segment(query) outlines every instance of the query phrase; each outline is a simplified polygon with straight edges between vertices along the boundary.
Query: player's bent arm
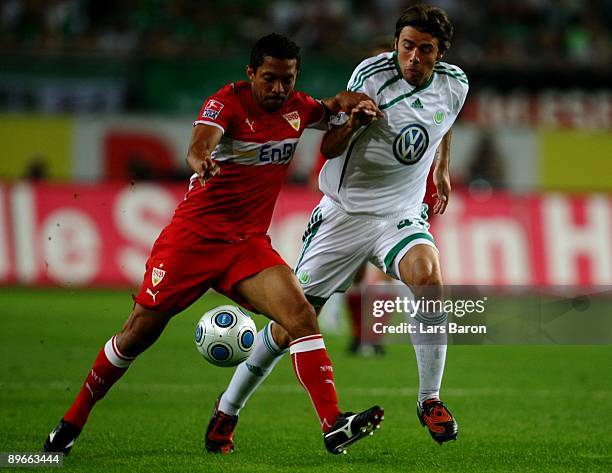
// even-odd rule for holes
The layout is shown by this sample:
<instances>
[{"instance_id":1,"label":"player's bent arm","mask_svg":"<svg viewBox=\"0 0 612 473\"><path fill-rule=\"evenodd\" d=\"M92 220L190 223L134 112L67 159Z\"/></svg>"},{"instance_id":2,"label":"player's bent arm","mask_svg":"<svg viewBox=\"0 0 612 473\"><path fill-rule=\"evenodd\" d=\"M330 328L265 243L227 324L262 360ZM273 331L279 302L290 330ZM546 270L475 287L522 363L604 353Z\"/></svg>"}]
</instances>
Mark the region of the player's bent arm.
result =
<instances>
[{"instance_id":1,"label":"player's bent arm","mask_svg":"<svg viewBox=\"0 0 612 473\"><path fill-rule=\"evenodd\" d=\"M354 132L375 120L382 114L376 105L369 99L360 102L352 108L348 118L343 114L347 122L333 126L324 136L321 145L321 153L327 160L341 155L347 147Z\"/></svg>"},{"instance_id":2,"label":"player's bent arm","mask_svg":"<svg viewBox=\"0 0 612 473\"><path fill-rule=\"evenodd\" d=\"M204 185L206 181L218 174L220 170L218 165L214 161L211 156L212 152L219 143L223 135L223 130L219 127L203 124L197 124L194 127L186 159L188 165L198 176L201 185Z\"/></svg>"},{"instance_id":3,"label":"player's bent arm","mask_svg":"<svg viewBox=\"0 0 612 473\"><path fill-rule=\"evenodd\" d=\"M331 126L331 129L326 132L322 140L320 150L324 158L329 159L339 156L345 151L355 130L351 126L348 121L342 125Z\"/></svg>"}]
</instances>

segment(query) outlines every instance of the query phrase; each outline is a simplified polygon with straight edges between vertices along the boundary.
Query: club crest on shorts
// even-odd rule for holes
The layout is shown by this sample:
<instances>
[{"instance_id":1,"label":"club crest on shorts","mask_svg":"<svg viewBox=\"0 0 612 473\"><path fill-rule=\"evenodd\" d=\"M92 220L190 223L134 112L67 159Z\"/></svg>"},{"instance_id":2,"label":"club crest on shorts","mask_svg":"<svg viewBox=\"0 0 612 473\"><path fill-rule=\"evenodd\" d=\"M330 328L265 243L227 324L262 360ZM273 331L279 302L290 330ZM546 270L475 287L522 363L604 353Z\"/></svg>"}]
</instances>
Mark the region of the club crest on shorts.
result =
<instances>
[{"instance_id":1,"label":"club crest on shorts","mask_svg":"<svg viewBox=\"0 0 612 473\"><path fill-rule=\"evenodd\" d=\"M295 131L299 131L301 122L299 113L297 111L293 111L291 112L283 115L283 116Z\"/></svg>"},{"instance_id":2,"label":"club crest on shorts","mask_svg":"<svg viewBox=\"0 0 612 473\"><path fill-rule=\"evenodd\" d=\"M151 277L153 286L157 286L163 279L166 273L166 271L159 268L153 268Z\"/></svg>"},{"instance_id":3,"label":"club crest on shorts","mask_svg":"<svg viewBox=\"0 0 612 473\"><path fill-rule=\"evenodd\" d=\"M298 279L301 284L307 284L311 281L311 277L310 274L304 271L300 271L298 274Z\"/></svg>"}]
</instances>

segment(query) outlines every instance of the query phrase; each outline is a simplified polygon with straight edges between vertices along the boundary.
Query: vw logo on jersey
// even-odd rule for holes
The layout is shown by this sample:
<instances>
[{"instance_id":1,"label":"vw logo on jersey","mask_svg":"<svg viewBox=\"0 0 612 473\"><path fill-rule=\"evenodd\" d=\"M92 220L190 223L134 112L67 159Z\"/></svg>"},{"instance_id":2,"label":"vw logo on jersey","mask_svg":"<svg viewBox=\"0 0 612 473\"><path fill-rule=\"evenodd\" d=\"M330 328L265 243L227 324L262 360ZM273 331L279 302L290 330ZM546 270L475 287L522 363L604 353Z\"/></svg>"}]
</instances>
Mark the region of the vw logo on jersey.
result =
<instances>
[{"instance_id":1,"label":"vw logo on jersey","mask_svg":"<svg viewBox=\"0 0 612 473\"><path fill-rule=\"evenodd\" d=\"M420 161L424 155L428 147L429 141L429 137L425 128L418 124L412 124L405 127L394 140L393 147L395 158L401 163L407 165L413 165Z\"/></svg>"}]
</instances>

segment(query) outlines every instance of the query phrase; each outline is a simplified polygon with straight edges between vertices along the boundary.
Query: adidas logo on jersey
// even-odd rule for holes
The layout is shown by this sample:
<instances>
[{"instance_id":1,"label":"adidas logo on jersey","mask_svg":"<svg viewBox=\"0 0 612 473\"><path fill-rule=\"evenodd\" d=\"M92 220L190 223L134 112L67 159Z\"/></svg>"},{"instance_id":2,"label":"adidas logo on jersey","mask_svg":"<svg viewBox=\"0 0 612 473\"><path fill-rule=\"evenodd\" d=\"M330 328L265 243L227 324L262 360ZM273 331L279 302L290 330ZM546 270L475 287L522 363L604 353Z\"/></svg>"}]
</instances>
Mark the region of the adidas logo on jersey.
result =
<instances>
[{"instance_id":1,"label":"adidas logo on jersey","mask_svg":"<svg viewBox=\"0 0 612 473\"><path fill-rule=\"evenodd\" d=\"M418 109L422 109L424 108L420 100L420 99L417 98L416 100L412 102L411 107L414 108Z\"/></svg>"}]
</instances>

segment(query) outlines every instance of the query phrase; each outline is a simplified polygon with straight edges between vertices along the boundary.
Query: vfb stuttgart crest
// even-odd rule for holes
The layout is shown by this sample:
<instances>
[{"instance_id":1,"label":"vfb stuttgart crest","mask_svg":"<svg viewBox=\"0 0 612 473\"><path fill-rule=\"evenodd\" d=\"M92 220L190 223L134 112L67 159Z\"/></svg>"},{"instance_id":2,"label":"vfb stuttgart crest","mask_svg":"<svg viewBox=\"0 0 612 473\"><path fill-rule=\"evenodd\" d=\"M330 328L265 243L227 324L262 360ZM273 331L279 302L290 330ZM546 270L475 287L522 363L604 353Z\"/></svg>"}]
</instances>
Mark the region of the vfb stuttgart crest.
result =
<instances>
[{"instance_id":1,"label":"vfb stuttgart crest","mask_svg":"<svg viewBox=\"0 0 612 473\"><path fill-rule=\"evenodd\" d=\"M295 131L299 131L300 127L300 116L298 112L297 111L293 111L291 112L283 115L283 116Z\"/></svg>"},{"instance_id":2,"label":"vfb stuttgart crest","mask_svg":"<svg viewBox=\"0 0 612 473\"><path fill-rule=\"evenodd\" d=\"M152 279L152 283L154 287L158 285L162 280L164 277L166 273L166 271L159 268L153 268L151 277Z\"/></svg>"},{"instance_id":3,"label":"vfb stuttgart crest","mask_svg":"<svg viewBox=\"0 0 612 473\"><path fill-rule=\"evenodd\" d=\"M405 127L394 140L393 147L395 158L401 163L407 165L413 165L420 161L424 155L428 147L429 141L428 133L424 127L418 124L412 124Z\"/></svg>"}]
</instances>

